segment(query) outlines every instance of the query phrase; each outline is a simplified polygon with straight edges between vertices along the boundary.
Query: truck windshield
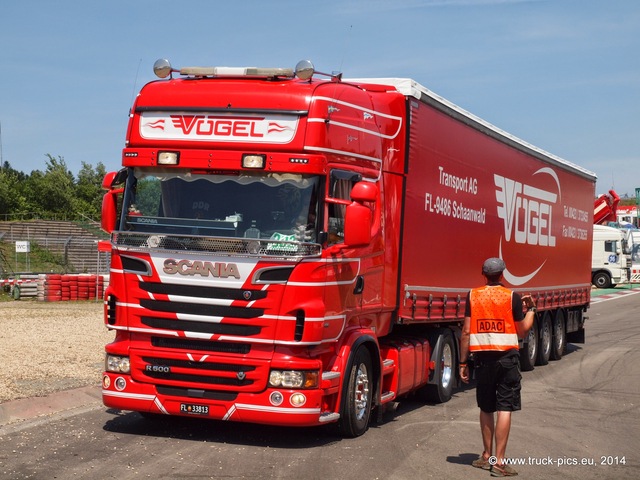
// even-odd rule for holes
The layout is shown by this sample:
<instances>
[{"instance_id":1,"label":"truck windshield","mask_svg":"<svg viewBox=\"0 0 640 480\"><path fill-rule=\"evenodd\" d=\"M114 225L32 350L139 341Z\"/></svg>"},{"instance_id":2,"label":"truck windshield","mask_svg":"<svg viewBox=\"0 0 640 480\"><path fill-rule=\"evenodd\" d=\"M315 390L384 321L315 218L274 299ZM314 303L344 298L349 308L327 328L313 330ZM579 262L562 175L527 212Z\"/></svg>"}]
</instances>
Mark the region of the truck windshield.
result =
<instances>
[{"instance_id":1,"label":"truck windshield","mask_svg":"<svg viewBox=\"0 0 640 480\"><path fill-rule=\"evenodd\" d=\"M193 174L187 171L149 171L137 168L127 183L121 230L144 233L266 239L290 242L315 242L317 233L317 210L319 177L299 174L257 173L207 175Z\"/></svg>"}]
</instances>

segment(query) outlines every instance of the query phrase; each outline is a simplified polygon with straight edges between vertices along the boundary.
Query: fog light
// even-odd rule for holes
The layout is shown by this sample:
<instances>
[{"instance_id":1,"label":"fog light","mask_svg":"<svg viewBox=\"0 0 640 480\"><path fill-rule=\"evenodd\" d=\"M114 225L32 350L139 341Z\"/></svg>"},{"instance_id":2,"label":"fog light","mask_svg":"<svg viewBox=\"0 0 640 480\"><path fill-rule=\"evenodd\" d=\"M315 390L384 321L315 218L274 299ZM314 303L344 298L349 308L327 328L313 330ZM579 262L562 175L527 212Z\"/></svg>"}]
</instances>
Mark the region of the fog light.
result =
<instances>
[{"instance_id":1,"label":"fog light","mask_svg":"<svg viewBox=\"0 0 640 480\"><path fill-rule=\"evenodd\" d=\"M272 405L277 406L281 405L283 401L283 395L279 392L272 392L270 396L270 401Z\"/></svg>"},{"instance_id":2,"label":"fog light","mask_svg":"<svg viewBox=\"0 0 640 480\"><path fill-rule=\"evenodd\" d=\"M157 160L158 165L177 165L179 158L179 152L159 152Z\"/></svg>"},{"instance_id":3,"label":"fog light","mask_svg":"<svg viewBox=\"0 0 640 480\"><path fill-rule=\"evenodd\" d=\"M126 380L122 377L118 377L115 382L115 388L119 391L121 391L125 389L126 387Z\"/></svg>"},{"instance_id":4,"label":"fog light","mask_svg":"<svg viewBox=\"0 0 640 480\"><path fill-rule=\"evenodd\" d=\"M104 389L108 389L110 387L111 381L110 377L108 375L104 375L103 378L103 387Z\"/></svg>"},{"instance_id":5,"label":"fog light","mask_svg":"<svg viewBox=\"0 0 640 480\"><path fill-rule=\"evenodd\" d=\"M266 155L260 154L243 154L242 159L242 168L262 169L265 167L266 161Z\"/></svg>"},{"instance_id":6,"label":"fog light","mask_svg":"<svg viewBox=\"0 0 640 480\"><path fill-rule=\"evenodd\" d=\"M297 407L303 406L306 402L306 397L304 394L300 393L295 393L290 397L290 402L292 406Z\"/></svg>"}]
</instances>

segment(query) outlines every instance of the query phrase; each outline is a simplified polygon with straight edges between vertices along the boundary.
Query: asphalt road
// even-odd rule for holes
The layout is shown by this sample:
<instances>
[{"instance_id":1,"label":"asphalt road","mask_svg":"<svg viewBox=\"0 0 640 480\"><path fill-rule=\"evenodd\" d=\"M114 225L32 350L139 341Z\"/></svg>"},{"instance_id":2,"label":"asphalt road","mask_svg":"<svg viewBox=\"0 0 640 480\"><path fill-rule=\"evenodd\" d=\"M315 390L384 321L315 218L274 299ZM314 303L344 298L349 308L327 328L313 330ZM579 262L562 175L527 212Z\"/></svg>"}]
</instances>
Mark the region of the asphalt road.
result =
<instances>
[{"instance_id":1,"label":"asphalt road","mask_svg":"<svg viewBox=\"0 0 640 480\"><path fill-rule=\"evenodd\" d=\"M162 479L333 479L354 478L363 479L488 478L491 474L468 465L482 449L473 389L459 390L448 404L427 406L417 401L405 401L381 424L372 426L363 437L343 440L322 429L294 429L171 418L151 422L134 413L105 410L96 399L79 408L0 426L0 479L69 479L73 478ZM570 346L564 359L523 374L523 410L514 415L507 455L523 464L515 467L523 479L640 479L640 352L639 291L622 297L600 298L590 309L586 345Z\"/></svg>"}]
</instances>

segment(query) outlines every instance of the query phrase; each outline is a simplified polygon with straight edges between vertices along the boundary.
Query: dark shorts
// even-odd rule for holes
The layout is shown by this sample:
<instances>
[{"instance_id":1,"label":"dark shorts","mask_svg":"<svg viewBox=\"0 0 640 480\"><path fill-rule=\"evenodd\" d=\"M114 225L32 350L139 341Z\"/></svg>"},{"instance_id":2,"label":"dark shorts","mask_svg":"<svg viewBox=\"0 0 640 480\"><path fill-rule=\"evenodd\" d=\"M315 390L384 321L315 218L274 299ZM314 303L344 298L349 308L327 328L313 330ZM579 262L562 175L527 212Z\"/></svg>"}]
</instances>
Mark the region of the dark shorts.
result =
<instances>
[{"instance_id":1,"label":"dark shorts","mask_svg":"<svg viewBox=\"0 0 640 480\"><path fill-rule=\"evenodd\" d=\"M491 413L498 411L517 411L521 409L521 378L518 352L514 350L505 354L501 357L496 359L488 358L479 358L476 373L477 382L476 395L478 407L484 412Z\"/></svg>"}]
</instances>

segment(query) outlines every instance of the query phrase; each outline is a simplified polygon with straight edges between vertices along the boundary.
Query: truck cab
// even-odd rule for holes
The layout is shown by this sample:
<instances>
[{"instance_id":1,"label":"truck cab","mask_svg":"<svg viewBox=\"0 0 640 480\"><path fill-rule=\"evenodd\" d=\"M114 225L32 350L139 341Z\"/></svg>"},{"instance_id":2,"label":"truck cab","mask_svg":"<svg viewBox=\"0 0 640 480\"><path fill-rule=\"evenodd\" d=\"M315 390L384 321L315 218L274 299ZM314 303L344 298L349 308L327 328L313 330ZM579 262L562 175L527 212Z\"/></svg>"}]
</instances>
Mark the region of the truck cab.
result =
<instances>
[{"instance_id":1,"label":"truck cab","mask_svg":"<svg viewBox=\"0 0 640 480\"><path fill-rule=\"evenodd\" d=\"M618 229L611 227L600 225L594 225L592 259L592 284L599 288L610 288L614 287L619 283L627 282L628 277L628 269L627 260L622 250L623 238L623 233Z\"/></svg>"}]
</instances>

